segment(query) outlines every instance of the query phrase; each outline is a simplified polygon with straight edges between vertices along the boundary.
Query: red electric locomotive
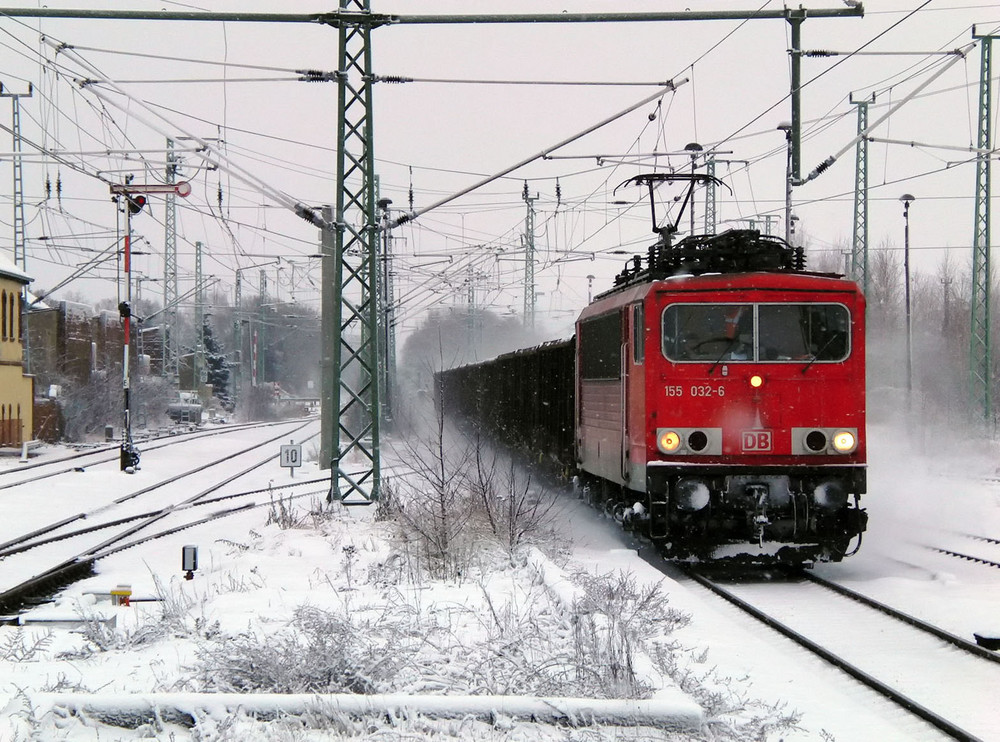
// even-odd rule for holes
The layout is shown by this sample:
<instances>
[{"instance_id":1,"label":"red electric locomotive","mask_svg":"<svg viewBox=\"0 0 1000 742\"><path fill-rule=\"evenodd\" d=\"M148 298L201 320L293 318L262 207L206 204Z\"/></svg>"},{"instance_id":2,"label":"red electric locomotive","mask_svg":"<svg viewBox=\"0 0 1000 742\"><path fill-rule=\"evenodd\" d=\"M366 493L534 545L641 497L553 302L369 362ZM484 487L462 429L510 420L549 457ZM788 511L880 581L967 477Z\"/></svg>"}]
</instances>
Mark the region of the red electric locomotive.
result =
<instances>
[{"instance_id":1,"label":"red electric locomotive","mask_svg":"<svg viewBox=\"0 0 1000 742\"><path fill-rule=\"evenodd\" d=\"M599 297L581 313L576 326L576 463L598 498L611 505L620 518L645 531L671 556L711 558L745 553L797 562L841 560L865 529L867 515L858 502L866 487L864 298L857 285L836 275L805 272L801 250L752 230L735 230L718 235L689 237L672 246L662 242L615 279L617 287Z\"/></svg>"}]
</instances>

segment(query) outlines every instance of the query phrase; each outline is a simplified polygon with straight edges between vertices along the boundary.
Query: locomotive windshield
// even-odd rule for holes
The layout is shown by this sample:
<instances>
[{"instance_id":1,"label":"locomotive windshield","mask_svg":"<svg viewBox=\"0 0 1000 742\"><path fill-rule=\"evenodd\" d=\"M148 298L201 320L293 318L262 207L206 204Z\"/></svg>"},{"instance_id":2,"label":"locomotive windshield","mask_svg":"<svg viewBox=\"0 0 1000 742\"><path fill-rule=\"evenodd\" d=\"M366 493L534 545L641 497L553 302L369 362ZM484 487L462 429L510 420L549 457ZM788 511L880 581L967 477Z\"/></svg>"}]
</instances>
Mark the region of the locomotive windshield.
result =
<instances>
[{"instance_id":1,"label":"locomotive windshield","mask_svg":"<svg viewBox=\"0 0 1000 742\"><path fill-rule=\"evenodd\" d=\"M798 362L802 361L835 362L844 360L849 354L850 315L846 307L839 304L801 303L775 304L672 304L664 310L662 322L663 352L668 360L685 362Z\"/></svg>"}]
</instances>

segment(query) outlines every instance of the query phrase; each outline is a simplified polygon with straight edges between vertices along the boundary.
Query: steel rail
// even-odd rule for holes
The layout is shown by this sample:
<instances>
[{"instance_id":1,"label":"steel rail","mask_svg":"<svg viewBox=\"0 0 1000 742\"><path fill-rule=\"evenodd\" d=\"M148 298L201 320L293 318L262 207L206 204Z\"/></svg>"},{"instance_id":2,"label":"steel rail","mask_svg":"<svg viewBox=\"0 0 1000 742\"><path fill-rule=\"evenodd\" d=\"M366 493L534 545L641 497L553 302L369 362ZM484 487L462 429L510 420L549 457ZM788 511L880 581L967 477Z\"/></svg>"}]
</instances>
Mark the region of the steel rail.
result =
<instances>
[{"instance_id":1,"label":"steel rail","mask_svg":"<svg viewBox=\"0 0 1000 742\"><path fill-rule=\"evenodd\" d=\"M274 454L270 454L263 459L243 470L226 478L222 481L183 501L177 505L168 506L144 522L131 527L109 540L89 549L85 554L89 556L98 554L103 550L112 546L126 537L135 533L179 510L182 506L186 506L198 501L206 495L216 490L258 468L272 462L274 458ZM308 440L320 435L317 433L302 440ZM226 462L232 457L225 458Z\"/></svg>"},{"instance_id":2,"label":"steel rail","mask_svg":"<svg viewBox=\"0 0 1000 742\"><path fill-rule=\"evenodd\" d=\"M164 512L164 507L156 510L149 511L90 526L36 541L21 540L20 545L13 548L0 550L0 559L20 553L48 544L128 523L133 521L150 518ZM228 494L195 502L172 508L171 512L178 512L191 508L206 506L225 501L290 487L321 483L328 486L329 477L316 480L307 480L288 485L282 485L278 487L259 489ZM316 494L316 491L303 494L288 495L289 499L298 499L306 495Z\"/></svg>"},{"instance_id":3,"label":"steel rail","mask_svg":"<svg viewBox=\"0 0 1000 742\"><path fill-rule=\"evenodd\" d=\"M277 422L255 423L228 426L224 429L207 431L203 430L173 435L169 434L141 439L145 441L166 441L159 444L143 448L144 452L152 451L206 437L227 434L253 428L296 424L299 420ZM40 467L49 466L103 453L110 450L117 451L113 457L97 460L87 465L92 466L119 460L119 443L108 446L104 446L52 460L37 462L0 471L0 476L21 472ZM73 471L78 467L63 469L52 473L40 475L13 482L0 485L0 490L10 489L19 485L37 481Z\"/></svg>"},{"instance_id":4,"label":"steel rail","mask_svg":"<svg viewBox=\"0 0 1000 742\"><path fill-rule=\"evenodd\" d=\"M930 634L960 649L992 662L1000 663L1000 655L952 633L898 610L856 591L802 569L798 574L808 580L814 583L905 623L917 629Z\"/></svg>"},{"instance_id":5,"label":"steel rail","mask_svg":"<svg viewBox=\"0 0 1000 742\"><path fill-rule=\"evenodd\" d=\"M906 696L895 689L813 641L700 574L690 567L684 566L682 570L686 575L704 587L751 616L854 678L864 685L937 728L954 739L972 742L983 742L979 738Z\"/></svg>"},{"instance_id":6,"label":"steel rail","mask_svg":"<svg viewBox=\"0 0 1000 742\"><path fill-rule=\"evenodd\" d=\"M226 462L236 456L242 455L262 446L283 438L288 435L289 431L284 431L279 435L230 454L226 458L207 463L168 478L118 498L110 502L100 506L99 510L122 503L173 483L179 480ZM90 517L93 513L83 512L66 518L53 524L48 525L0 544L0 556L10 553L9 548L25 543L37 537L54 531L76 521ZM290 431L293 434L312 422L308 421ZM220 487L238 477L231 477L217 486ZM257 465L261 466L272 457ZM63 540L58 538L49 540Z\"/></svg>"},{"instance_id":7,"label":"steel rail","mask_svg":"<svg viewBox=\"0 0 1000 742\"><path fill-rule=\"evenodd\" d=\"M970 555L964 553L933 546L924 546L929 550L968 561L995 568L1000 568L1000 563L991 560Z\"/></svg>"},{"instance_id":8,"label":"steel rail","mask_svg":"<svg viewBox=\"0 0 1000 742\"><path fill-rule=\"evenodd\" d=\"M271 503L250 503L216 512L211 515L158 532L128 543L111 547L94 555L93 558L98 560L141 544L218 519L241 512L262 507ZM325 496L328 491L328 486L322 490L297 494L289 499L298 499L303 497L320 495ZM328 479L323 482L328 485Z\"/></svg>"},{"instance_id":9,"label":"steel rail","mask_svg":"<svg viewBox=\"0 0 1000 742\"><path fill-rule=\"evenodd\" d=\"M93 574L95 563L101 558L126 548L117 543L138 531L176 511L178 507L172 506L164 509L152 518L76 555L33 577L0 593L0 614L18 610L25 605L32 594L57 589L81 577ZM190 503L273 460L272 454L181 503ZM153 534L128 545L133 546L197 524L190 523L182 527L175 527L159 534ZM244 510L246 506L218 512L215 517L232 514ZM214 463L229 461L233 455L228 455ZM273 441L272 439L257 445L262 446ZM213 519L209 517L201 522ZM315 437L318 433L308 437Z\"/></svg>"}]
</instances>

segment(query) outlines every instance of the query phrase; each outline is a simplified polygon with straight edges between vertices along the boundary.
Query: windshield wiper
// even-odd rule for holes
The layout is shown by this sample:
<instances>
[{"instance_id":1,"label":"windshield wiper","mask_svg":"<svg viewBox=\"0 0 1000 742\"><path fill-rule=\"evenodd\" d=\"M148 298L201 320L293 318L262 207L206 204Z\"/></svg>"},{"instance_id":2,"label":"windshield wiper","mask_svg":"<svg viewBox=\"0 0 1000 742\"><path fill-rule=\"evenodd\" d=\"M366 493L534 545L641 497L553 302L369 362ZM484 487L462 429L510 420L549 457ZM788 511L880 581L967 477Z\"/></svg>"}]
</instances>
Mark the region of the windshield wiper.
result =
<instances>
[{"instance_id":1,"label":"windshield wiper","mask_svg":"<svg viewBox=\"0 0 1000 742\"><path fill-rule=\"evenodd\" d=\"M804 375L813 364L819 359L822 354L832 343L837 338L837 334L831 334L830 338L821 346L805 366L801 369L801 373Z\"/></svg>"},{"instance_id":2,"label":"windshield wiper","mask_svg":"<svg viewBox=\"0 0 1000 742\"><path fill-rule=\"evenodd\" d=\"M708 370L707 374L712 375L714 371L733 347L739 338L734 336L728 343L720 355Z\"/></svg>"}]
</instances>

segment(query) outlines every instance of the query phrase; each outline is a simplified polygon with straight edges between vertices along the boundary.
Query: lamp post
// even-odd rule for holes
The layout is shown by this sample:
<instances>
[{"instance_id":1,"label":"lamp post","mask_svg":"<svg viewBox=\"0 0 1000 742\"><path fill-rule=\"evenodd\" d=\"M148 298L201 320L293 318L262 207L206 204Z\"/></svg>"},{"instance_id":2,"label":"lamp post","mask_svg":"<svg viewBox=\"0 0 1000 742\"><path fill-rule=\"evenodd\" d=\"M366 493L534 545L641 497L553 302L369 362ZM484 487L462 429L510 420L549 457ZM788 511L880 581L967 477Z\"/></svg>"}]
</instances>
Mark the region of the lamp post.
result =
<instances>
[{"instance_id":1,"label":"lamp post","mask_svg":"<svg viewBox=\"0 0 1000 742\"><path fill-rule=\"evenodd\" d=\"M684 149L689 153L691 160L691 170L692 176L695 174L697 165L697 157L703 152L703 148L698 142L691 142L686 145ZM690 207L690 235L694 236L695 230L695 219L693 193L694 181L690 184L692 190L690 195L692 196Z\"/></svg>"},{"instance_id":2,"label":"lamp post","mask_svg":"<svg viewBox=\"0 0 1000 742\"><path fill-rule=\"evenodd\" d=\"M912 195L905 192L899 199L903 204L904 228L904 263L906 342L906 376L907 404L909 405L912 392L912 336L911 313L910 284L909 235L909 210L911 202L916 198Z\"/></svg>"}]
</instances>

